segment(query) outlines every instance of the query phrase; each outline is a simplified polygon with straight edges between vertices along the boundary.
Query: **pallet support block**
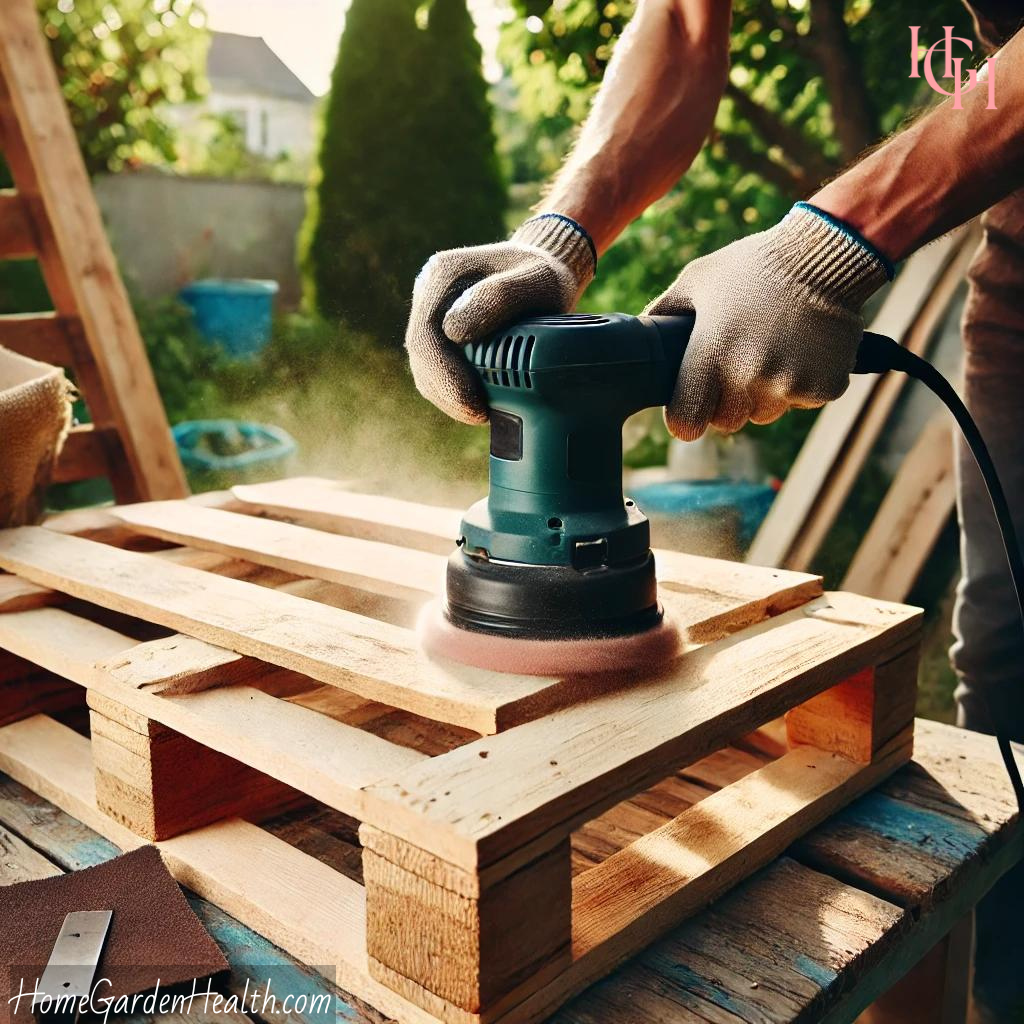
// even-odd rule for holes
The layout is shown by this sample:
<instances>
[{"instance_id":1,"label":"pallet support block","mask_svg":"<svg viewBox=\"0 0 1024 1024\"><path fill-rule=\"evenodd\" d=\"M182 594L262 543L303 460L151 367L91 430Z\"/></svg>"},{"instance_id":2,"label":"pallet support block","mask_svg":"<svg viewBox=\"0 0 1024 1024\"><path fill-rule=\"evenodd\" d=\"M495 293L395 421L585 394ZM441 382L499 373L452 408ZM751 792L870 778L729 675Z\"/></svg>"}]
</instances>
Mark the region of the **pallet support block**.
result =
<instances>
[{"instance_id":1,"label":"pallet support block","mask_svg":"<svg viewBox=\"0 0 1024 1024\"><path fill-rule=\"evenodd\" d=\"M569 839L565 839L529 863L500 878L492 867L484 877L464 870L366 824L359 831L364 847L363 866L367 900L367 947L371 976L448 1024L462 1024L493 1019L557 977L571 965L571 875Z\"/></svg>"},{"instance_id":2,"label":"pallet support block","mask_svg":"<svg viewBox=\"0 0 1024 1024\"><path fill-rule=\"evenodd\" d=\"M898 734L912 725L915 711L920 644L915 645L875 667L869 667L787 712L785 718L788 742L791 747L807 745L838 754L860 763L871 763L882 748Z\"/></svg>"},{"instance_id":3,"label":"pallet support block","mask_svg":"<svg viewBox=\"0 0 1024 1024\"><path fill-rule=\"evenodd\" d=\"M97 806L105 813L147 840L160 841L227 817L265 818L308 801L307 796L225 755L211 749L92 690L88 695Z\"/></svg>"}]
</instances>

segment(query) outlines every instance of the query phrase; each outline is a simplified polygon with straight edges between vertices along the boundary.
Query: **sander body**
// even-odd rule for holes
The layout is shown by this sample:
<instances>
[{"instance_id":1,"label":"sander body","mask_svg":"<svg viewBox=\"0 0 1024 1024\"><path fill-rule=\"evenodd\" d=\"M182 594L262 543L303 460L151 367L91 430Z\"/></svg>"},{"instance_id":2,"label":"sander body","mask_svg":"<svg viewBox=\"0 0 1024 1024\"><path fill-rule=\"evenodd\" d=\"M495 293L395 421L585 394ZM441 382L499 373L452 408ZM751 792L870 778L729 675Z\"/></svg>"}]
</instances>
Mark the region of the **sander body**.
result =
<instances>
[{"instance_id":1,"label":"sander body","mask_svg":"<svg viewBox=\"0 0 1024 1024\"><path fill-rule=\"evenodd\" d=\"M544 674L602 671L632 667L640 660L675 652L679 638L666 626L658 599L649 525L642 511L622 491L622 427L627 418L640 410L666 404L671 397L693 323L693 316L655 317L572 314L527 319L489 338L466 346L465 354L482 379L490 405L489 494L465 513L456 547L447 564L445 599L425 631L428 651L491 668ZM581 641L598 645L590 650L565 641Z\"/></svg>"}]
</instances>

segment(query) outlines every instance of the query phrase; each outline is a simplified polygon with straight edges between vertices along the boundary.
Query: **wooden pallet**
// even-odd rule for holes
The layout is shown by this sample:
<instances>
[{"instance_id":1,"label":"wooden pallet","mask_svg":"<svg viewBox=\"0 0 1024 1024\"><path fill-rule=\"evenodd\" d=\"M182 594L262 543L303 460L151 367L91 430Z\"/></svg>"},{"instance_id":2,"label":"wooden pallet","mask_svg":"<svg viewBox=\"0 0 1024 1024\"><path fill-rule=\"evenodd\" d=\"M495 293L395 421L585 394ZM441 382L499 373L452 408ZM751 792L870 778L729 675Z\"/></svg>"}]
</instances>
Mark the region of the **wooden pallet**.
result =
<instances>
[{"instance_id":1,"label":"wooden pallet","mask_svg":"<svg viewBox=\"0 0 1024 1024\"><path fill-rule=\"evenodd\" d=\"M42 671L87 688L92 746L44 714L14 722L26 694L23 680L1 685L0 768L124 846L156 838L177 877L308 963L321 965L342 987L403 1022L535 1021L770 860L806 831L911 757L920 612L847 594L823 594L817 577L659 552L662 596L692 642L657 678L576 681L493 674L425 661L408 629L422 600L437 589L459 513L346 492L325 481L299 480L237 488L232 495L73 514L39 527L0 532L0 610L0 647ZM362 885L251 823L307 797L362 821ZM788 739L770 761L695 803L684 770L784 712Z\"/></svg>"}]
</instances>

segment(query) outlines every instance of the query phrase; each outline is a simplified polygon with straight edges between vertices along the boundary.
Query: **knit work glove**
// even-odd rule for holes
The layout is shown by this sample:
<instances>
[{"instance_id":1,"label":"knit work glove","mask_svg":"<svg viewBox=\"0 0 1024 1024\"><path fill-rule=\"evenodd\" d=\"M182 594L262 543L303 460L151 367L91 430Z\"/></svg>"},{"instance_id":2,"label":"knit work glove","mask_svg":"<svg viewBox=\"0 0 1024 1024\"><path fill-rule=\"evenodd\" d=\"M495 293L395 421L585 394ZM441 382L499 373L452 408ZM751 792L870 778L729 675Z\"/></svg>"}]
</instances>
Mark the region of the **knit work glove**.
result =
<instances>
[{"instance_id":1,"label":"knit work glove","mask_svg":"<svg viewBox=\"0 0 1024 1024\"><path fill-rule=\"evenodd\" d=\"M853 229L809 204L798 203L777 226L733 243L686 266L671 287L644 310L650 315L695 311L696 320L671 400L664 413L671 434L683 440L697 439L711 424L723 432L735 432L748 421L766 425L793 408L814 408L839 397L846 389L864 327L860 311L867 298L894 275L892 265Z\"/></svg>"},{"instance_id":2,"label":"knit work glove","mask_svg":"<svg viewBox=\"0 0 1024 1024\"><path fill-rule=\"evenodd\" d=\"M557 214L544 214L527 221L506 242L440 252L431 257L416 279L405 343L416 387L426 398L455 419L475 425L488 421L487 398L477 371L466 360L461 346L476 340L525 315L569 312L596 273L596 252L588 233L572 220Z\"/></svg>"}]
</instances>

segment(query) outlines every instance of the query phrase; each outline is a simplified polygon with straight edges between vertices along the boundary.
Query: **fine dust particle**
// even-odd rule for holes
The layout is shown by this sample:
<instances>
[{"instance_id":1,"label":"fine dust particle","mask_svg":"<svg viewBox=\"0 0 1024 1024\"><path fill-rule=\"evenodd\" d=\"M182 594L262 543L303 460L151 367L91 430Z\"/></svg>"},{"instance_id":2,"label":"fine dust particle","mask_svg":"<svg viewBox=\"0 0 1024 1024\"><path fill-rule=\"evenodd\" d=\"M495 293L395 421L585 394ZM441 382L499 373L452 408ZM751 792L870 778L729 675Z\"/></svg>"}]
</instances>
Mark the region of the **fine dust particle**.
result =
<instances>
[{"instance_id":1,"label":"fine dust particle","mask_svg":"<svg viewBox=\"0 0 1024 1024\"><path fill-rule=\"evenodd\" d=\"M558 766L558 762L554 760L553 760L549 762L550 766L556 767Z\"/></svg>"}]
</instances>

